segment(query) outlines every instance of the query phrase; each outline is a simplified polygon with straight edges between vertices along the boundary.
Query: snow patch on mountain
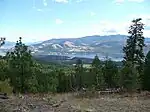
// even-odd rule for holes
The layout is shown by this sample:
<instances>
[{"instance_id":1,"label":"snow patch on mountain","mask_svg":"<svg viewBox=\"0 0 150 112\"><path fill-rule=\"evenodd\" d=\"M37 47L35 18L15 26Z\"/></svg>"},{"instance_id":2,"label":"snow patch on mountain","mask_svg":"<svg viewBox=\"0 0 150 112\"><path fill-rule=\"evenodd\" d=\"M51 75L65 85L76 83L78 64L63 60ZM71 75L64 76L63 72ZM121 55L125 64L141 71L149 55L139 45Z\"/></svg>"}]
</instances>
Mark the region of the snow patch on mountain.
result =
<instances>
[{"instance_id":1,"label":"snow patch on mountain","mask_svg":"<svg viewBox=\"0 0 150 112\"><path fill-rule=\"evenodd\" d=\"M71 48L76 47L73 42L67 41L65 41L64 44L64 46L69 47Z\"/></svg>"},{"instance_id":2,"label":"snow patch on mountain","mask_svg":"<svg viewBox=\"0 0 150 112\"><path fill-rule=\"evenodd\" d=\"M55 49L57 49L62 48L60 49L64 48L60 45L58 44L54 44L51 46Z\"/></svg>"}]
</instances>

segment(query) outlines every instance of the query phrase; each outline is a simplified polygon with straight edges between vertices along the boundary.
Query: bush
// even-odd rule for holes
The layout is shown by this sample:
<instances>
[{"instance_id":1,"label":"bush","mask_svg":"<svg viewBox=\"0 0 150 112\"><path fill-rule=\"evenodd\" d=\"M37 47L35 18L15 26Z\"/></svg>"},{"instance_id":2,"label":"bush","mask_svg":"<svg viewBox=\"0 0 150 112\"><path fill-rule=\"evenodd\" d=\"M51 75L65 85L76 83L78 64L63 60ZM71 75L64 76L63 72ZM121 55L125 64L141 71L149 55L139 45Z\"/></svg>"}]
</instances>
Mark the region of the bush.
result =
<instances>
[{"instance_id":1,"label":"bush","mask_svg":"<svg viewBox=\"0 0 150 112\"><path fill-rule=\"evenodd\" d=\"M7 93L8 94L12 94L13 89L9 84L9 80L4 80L6 81L0 81L0 92Z\"/></svg>"}]
</instances>

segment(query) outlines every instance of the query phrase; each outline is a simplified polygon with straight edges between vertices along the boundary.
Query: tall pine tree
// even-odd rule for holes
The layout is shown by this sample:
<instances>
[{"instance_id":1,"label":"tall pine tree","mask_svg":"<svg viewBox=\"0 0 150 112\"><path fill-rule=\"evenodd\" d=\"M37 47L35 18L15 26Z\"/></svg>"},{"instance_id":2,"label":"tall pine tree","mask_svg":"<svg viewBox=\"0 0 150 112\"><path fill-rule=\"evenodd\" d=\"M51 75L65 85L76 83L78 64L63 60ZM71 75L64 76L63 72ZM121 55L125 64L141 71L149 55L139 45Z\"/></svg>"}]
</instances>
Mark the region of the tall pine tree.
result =
<instances>
[{"instance_id":1,"label":"tall pine tree","mask_svg":"<svg viewBox=\"0 0 150 112\"><path fill-rule=\"evenodd\" d=\"M137 79L137 78L141 78L138 76L142 75L143 71L144 59L145 58L144 55L143 49L145 45L144 42L143 29L144 31L144 24L140 21L143 19L139 18L134 20L133 19L131 26L129 28L128 34L129 34L126 44L127 45L123 48L123 52L125 53L124 59L123 63L124 61L124 66L125 66L129 65L126 63L130 63L131 66L130 67L131 70L127 70L130 71L131 71L133 72L129 75L133 75L135 77L130 76L129 80L127 79L129 81L133 81ZM137 74L132 74L132 73L136 73ZM134 71L134 72L132 71L133 69ZM139 84L139 81L138 82Z\"/></svg>"},{"instance_id":2,"label":"tall pine tree","mask_svg":"<svg viewBox=\"0 0 150 112\"><path fill-rule=\"evenodd\" d=\"M26 45L22 43L22 38L20 37L15 46L14 50L10 52L9 53L8 51L6 56L8 61L8 65L11 73L10 74L10 79L11 83L14 87L14 88L20 92L24 93L27 88L26 83L29 77L31 77L31 67L33 63L32 64L32 59L31 52Z\"/></svg>"},{"instance_id":3,"label":"tall pine tree","mask_svg":"<svg viewBox=\"0 0 150 112\"><path fill-rule=\"evenodd\" d=\"M140 21L143 19L139 18L134 20L133 20L129 30L128 32L129 34L126 45L123 49L123 50L125 54L124 58L124 62L128 62L127 61L131 62L138 71L140 74L143 71L144 59L145 56L144 55L143 49L145 45L144 42L143 29L144 31L144 24Z\"/></svg>"}]
</instances>

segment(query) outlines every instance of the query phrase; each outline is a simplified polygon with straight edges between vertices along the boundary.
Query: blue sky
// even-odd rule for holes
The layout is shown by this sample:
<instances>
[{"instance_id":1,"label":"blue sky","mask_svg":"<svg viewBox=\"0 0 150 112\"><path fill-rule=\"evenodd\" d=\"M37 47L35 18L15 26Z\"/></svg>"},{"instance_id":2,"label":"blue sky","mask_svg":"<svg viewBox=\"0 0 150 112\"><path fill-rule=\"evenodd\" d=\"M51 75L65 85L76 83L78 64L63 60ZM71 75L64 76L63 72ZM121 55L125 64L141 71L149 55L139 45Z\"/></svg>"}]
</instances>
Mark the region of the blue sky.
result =
<instances>
[{"instance_id":1,"label":"blue sky","mask_svg":"<svg viewBox=\"0 0 150 112\"><path fill-rule=\"evenodd\" d=\"M138 17L142 17L145 24L146 24L144 34L146 36L150 35L150 0L0 0L0 36L4 36L10 41L17 41L18 37L22 36L24 41L27 42L40 41L49 39L54 38L73 38L85 36L90 35L98 35L121 34L126 34L129 25L131 20Z\"/></svg>"}]
</instances>

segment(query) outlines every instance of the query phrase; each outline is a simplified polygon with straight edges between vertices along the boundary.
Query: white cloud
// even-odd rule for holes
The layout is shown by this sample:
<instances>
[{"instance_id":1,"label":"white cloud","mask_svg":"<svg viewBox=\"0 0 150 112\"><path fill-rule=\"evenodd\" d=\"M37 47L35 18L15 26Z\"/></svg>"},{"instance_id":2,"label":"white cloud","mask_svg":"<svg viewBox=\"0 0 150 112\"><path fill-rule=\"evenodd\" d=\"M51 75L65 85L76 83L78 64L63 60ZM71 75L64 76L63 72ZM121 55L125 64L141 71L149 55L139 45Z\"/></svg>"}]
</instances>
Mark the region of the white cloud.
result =
<instances>
[{"instance_id":1,"label":"white cloud","mask_svg":"<svg viewBox=\"0 0 150 112\"><path fill-rule=\"evenodd\" d=\"M126 21L128 22L124 21L126 22L118 22L105 20L101 20L98 24L93 25L92 28L96 34L103 35L107 35L122 34L127 35L128 29L129 25L130 27L130 22Z\"/></svg>"},{"instance_id":2,"label":"white cloud","mask_svg":"<svg viewBox=\"0 0 150 112\"><path fill-rule=\"evenodd\" d=\"M117 4L121 4L126 0L114 0L113 2Z\"/></svg>"},{"instance_id":3,"label":"white cloud","mask_svg":"<svg viewBox=\"0 0 150 112\"><path fill-rule=\"evenodd\" d=\"M52 10L48 8L45 9L43 8L44 9L33 7L36 11L41 12L48 12Z\"/></svg>"},{"instance_id":4,"label":"white cloud","mask_svg":"<svg viewBox=\"0 0 150 112\"><path fill-rule=\"evenodd\" d=\"M142 21L140 22L144 23L144 28L145 28L143 32L145 37L150 37L150 14L132 14L134 15L130 15L128 16L128 20L132 21L133 19L142 18ZM129 23L129 25L130 25L130 24Z\"/></svg>"},{"instance_id":5,"label":"white cloud","mask_svg":"<svg viewBox=\"0 0 150 112\"><path fill-rule=\"evenodd\" d=\"M44 40L52 38L63 38L61 37L70 38L76 38L84 36L95 35L110 35L119 34L123 34L127 35L128 34L128 30L132 19L130 18L129 20L120 22L116 21L106 20L102 20L97 23L94 24L82 25L80 27L76 27L72 26L72 28L68 27L70 28L67 27L59 29L51 28L51 30L46 30L44 29L40 30L40 34L38 29L34 31L30 29L22 30L24 29L17 28L17 30L14 29L13 26L9 27L6 29L2 28L0 29L0 33L1 35L6 37L8 41L9 40L14 40L15 42L18 38L18 37L22 36L26 41L31 41L31 39L38 41ZM150 37L150 29L145 29L144 32L144 36L146 37ZM55 20L56 24L62 24L63 22L60 18ZM148 16L147 16L145 17L150 17ZM32 38L29 38L30 37Z\"/></svg>"},{"instance_id":6,"label":"white cloud","mask_svg":"<svg viewBox=\"0 0 150 112\"><path fill-rule=\"evenodd\" d=\"M127 0L130 2L137 2L140 3L145 1L143 0Z\"/></svg>"},{"instance_id":7,"label":"white cloud","mask_svg":"<svg viewBox=\"0 0 150 112\"><path fill-rule=\"evenodd\" d=\"M46 6L48 5L46 0L43 0L43 5Z\"/></svg>"},{"instance_id":8,"label":"white cloud","mask_svg":"<svg viewBox=\"0 0 150 112\"><path fill-rule=\"evenodd\" d=\"M64 22L60 19L56 19L55 22L57 24L62 24Z\"/></svg>"},{"instance_id":9,"label":"white cloud","mask_svg":"<svg viewBox=\"0 0 150 112\"><path fill-rule=\"evenodd\" d=\"M68 0L54 0L55 2L60 3L68 3L70 1Z\"/></svg>"},{"instance_id":10,"label":"white cloud","mask_svg":"<svg viewBox=\"0 0 150 112\"><path fill-rule=\"evenodd\" d=\"M48 11L50 11L50 9L40 8L37 7L35 1L36 0L33 0L33 4L32 8L39 12ZM43 4L45 7L49 4L47 4L47 0L43 0Z\"/></svg>"},{"instance_id":11,"label":"white cloud","mask_svg":"<svg viewBox=\"0 0 150 112\"><path fill-rule=\"evenodd\" d=\"M46 7L47 7L48 3L47 4L47 0L43 0L43 4L45 7L43 8L40 8L36 6L35 0L33 0L33 4L32 8L37 11L40 12L47 12L52 10L49 8L44 8Z\"/></svg>"},{"instance_id":12,"label":"white cloud","mask_svg":"<svg viewBox=\"0 0 150 112\"><path fill-rule=\"evenodd\" d=\"M90 12L91 17L92 16L95 16L97 14L94 12Z\"/></svg>"},{"instance_id":13,"label":"white cloud","mask_svg":"<svg viewBox=\"0 0 150 112\"><path fill-rule=\"evenodd\" d=\"M104 35L120 34L128 35L128 31L131 24L131 21L118 22L110 21L100 21L100 23L94 26L94 29L96 29L95 32L96 30L99 34ZM145 16L148 18L143 19L143 23L145 24L145 28L143 32L145 37L150 37L150 29L147 27L150 27L150 20L149 16ZM147 22L148 24L145 23ZM97 30L98 28L98 32Z\"/></svg>"},{"instance_id":14,"label":"white cloud","mask_svg":"<svg viewBox=\"0 0 150 112\"><path fill-rule=\"evenodd\" d=\"M133 19L140 18L142 18L142 21L145 25L145 27L150 27L150 14L143 14L135 15L136 14L128 16Z\"/></svg>"}]
</instances>

